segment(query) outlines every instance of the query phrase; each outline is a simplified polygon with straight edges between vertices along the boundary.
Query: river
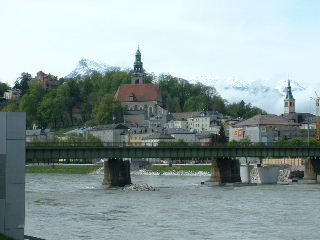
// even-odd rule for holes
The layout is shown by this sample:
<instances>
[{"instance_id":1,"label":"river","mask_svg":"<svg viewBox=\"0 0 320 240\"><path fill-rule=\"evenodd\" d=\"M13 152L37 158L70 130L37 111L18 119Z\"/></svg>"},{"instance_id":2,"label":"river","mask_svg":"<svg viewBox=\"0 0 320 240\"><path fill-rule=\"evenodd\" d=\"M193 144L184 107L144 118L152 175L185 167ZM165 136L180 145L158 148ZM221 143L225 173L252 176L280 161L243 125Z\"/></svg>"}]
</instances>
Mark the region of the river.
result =
<instances>
[{"instance_id":1,"label":"river","mask_svg":"<svg viewBox=\"0 0 320 240\"><path fill-rule=\"evenodd\" d=\"M279 239L295 240L320 239L320 184L263 185L242 187L211 187L200 185L207 177L176 176L132 176L133 183L146 184L159 188L159 191L127 192L120 189L110 189L101 185L103 175L66 175L44 174L26 174L26 217L25 234L44 238L48 240L66 240L91 239L98 240L111 239L124 240L197 239L264 239L268 240Z\"/></svg>"}]
</instances>

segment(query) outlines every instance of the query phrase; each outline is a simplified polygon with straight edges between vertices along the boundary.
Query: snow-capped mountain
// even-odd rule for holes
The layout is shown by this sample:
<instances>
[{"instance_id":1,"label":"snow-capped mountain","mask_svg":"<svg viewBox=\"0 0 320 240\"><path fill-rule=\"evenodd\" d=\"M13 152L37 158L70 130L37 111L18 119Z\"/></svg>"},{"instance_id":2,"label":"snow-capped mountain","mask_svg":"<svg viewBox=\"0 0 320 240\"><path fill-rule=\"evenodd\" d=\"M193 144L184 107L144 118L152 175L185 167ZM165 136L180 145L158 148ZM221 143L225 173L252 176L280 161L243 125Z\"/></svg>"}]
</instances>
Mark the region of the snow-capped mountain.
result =
<instances>
[{"instance_id":1,"label":"snow-capped mountain","mask_svg":"<svg viewBox=\"0 0 320 240\"><path fill-rule=\"evenodd\" d=\"M200 82L206 85L215 87L218 93L225 99L230 102L237 102L243 100L246 102L263 109L270 113L282 114L283 110L283 100L285 96L288 83L288 81L285 77L274 79L267 79L251 81L244 81L233 78L220 78L208 75L192 77L182 76L183 78L188 80L193 83ZM109 71L113 71L117 68L119 70L121 69L99 62L86 59L81 59L76 68L64 78L71 78L79 76L80 78L85 76L90 75L94 72L98 72L103 74ZM296 99L296 110L302 112L314 112L314 110L310 103L310 97L305 97L314 95L314 88L311 86L305 87L297 81L290 79L293 95Z\"/></svg>"},{"instance_id":2,"label":"snow-capped mountain","mask_svg":"<svg viewBox=\"0 0 320 240\"><path fill-rule=\"evenodd\" d=\"M221 96L230 102L237 102L243 100L246 102L263 109L270 113L275 113L279 114L283 112L283 100L285 96L288 83L288 79L269 80L242 81L234 78L224 79L211 76L201 76L199 77L193 77L191 82L200 82L206 85L215 87ZM293 94L296 99L297 110L304 112L309 111L308 106L309 104L305 96L310 95L311 89L307 89L301 84L298 81L290 80L292 90Z\"/></svg>"},{"instance_id":3,"label":"snow-capped mountain","mask_svg":"<svg viewBox=\"0 0 320 240\"><path fill-rule=\"evenodd\" d=\"M78 76L82 77L90 75L95 72L99 72L99 73L103 74L109 71L112 67L103 63L90 60L86 59L81 59L78 63L77 67L70 73L64 78L71 78L78 77Z\"/></svg>"},{"instance_id":4,"label":"snow-capped mountain","mask_svg":"<svg viewBox=\"0 0 320 240\"><path fill-rule=\"evenodd\" d=\"M218 90L223 90L223 92L227 90L235 90L241 92L245 92L253 94L261 94L273 92L274 93L278 93L280 97L285 95L288 84L288 80L284 79L281 79L275 82L266 80L246 81L239 80L235 79L221 79L212 77L204 76L193 78L192 82L196 82L198 81L206 85L213 86ZM293 92L297 92L306 90L300 83L296 81L290 80L291 86Z\"/></svg>"}]
</instances>

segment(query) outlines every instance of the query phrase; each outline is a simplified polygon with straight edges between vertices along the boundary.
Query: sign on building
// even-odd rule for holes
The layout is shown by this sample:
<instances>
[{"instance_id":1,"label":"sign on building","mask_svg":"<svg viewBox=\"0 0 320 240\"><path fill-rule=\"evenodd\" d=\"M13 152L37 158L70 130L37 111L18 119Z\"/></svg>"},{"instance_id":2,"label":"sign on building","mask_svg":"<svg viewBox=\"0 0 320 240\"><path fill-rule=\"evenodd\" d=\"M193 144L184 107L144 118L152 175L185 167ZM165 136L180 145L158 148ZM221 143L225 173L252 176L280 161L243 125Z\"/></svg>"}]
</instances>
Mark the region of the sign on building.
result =
<instances>
[{"instance_id":1,"label":"sign on building","mask_svg":"<svg viewBox=\"0 0 320 240\"><path fill-rule=\"evenodd\" d=\"M234 136L239 137L243 137L244 136L244 132L246 132L242 129L235 129L234 134Z\"/></svg>"}]
</instances>

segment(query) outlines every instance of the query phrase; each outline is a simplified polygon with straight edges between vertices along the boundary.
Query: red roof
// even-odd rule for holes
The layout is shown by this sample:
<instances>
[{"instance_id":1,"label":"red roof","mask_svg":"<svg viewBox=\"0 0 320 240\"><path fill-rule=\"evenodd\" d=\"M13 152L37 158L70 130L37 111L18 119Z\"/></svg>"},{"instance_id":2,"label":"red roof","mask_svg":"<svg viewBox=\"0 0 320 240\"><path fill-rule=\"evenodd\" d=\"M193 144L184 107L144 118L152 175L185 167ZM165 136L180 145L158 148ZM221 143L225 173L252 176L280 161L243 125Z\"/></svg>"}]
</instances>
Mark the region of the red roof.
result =
<instances>
[{"instance_id":1,"label":"red roof","mask_svg":"<svg viewBox=\"0 0 320 240\"><path fill-rule=\"evenodd\" d=\"M134 98L133 102L134 101L160 101L161 97L159 85L153 84L124 84L120 86L119 87L115 95L115 99L119 101L130 101L129 96L133 96Z\"/></svg>"}]
</instances>

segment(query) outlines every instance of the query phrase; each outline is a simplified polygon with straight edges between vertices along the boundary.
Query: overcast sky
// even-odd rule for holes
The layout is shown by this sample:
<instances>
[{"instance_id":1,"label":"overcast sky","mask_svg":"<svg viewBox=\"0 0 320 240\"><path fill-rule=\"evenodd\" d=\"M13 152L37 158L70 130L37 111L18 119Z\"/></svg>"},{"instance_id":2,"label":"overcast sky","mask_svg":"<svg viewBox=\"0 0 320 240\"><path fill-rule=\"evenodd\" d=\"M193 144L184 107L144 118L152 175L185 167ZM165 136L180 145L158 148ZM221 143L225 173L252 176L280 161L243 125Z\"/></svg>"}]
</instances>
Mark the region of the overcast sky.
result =
<instances>
[{"instance_id":1,"label":"overcast sky","mask_svg":"<svg viewBox=\"0 0 320 240\"><path fill-rule=\"evenodd\" d=\"M221 78L235 78L248 81L263 79L274 81L289 74L291 78L301 83L316 84L320 76L319 58L320 54L320 1L314 0L302 1L288 0L245 1L239 0L193 0L164 0L158 1L140 0L0 0L0 80L11 85L23 71L33 74L40 70L63 77L73 70L79 60L85 58L123 67L131 66L139 42L145 69L156 74L165 72L188 79L203 75L209 75Z\"/></svg>"}]
</instances>

